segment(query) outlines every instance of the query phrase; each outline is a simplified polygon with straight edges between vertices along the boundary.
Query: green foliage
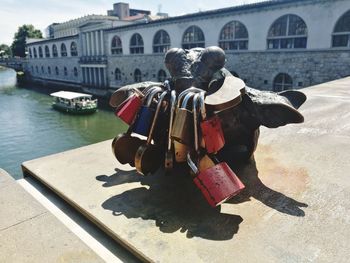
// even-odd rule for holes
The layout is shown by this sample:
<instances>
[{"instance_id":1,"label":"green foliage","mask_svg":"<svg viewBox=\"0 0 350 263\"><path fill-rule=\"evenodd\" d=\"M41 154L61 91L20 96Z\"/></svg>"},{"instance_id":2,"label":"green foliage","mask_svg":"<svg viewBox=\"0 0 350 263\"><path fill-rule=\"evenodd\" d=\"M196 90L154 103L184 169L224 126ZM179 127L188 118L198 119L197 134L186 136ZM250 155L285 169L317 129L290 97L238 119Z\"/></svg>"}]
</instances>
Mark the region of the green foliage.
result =
<instances>
[{"instance_id":1,"label":"green foliage","mask_svg":"<svg viewBox=\"0 0 350 263\"><path fill-rule=\"evenodd\" d=\"M12 54L11 49L8 45L4 44L0 44L0 58L3 57L10 57Z\"/></svg>"},{"instance_id":2,"label":"green foliage","mask_svg":"<svg viewBox=\"0 0 350 263\"><path fill-rule=\"evenodd\" d=\"M39 29L35 29L33 25L24 25L20 27L19 27L17 32L15 33L14 40L11 46L13 56L25 57L25 52L26 38L42 38L42 33Z\"/></svg>"}]
</instances>

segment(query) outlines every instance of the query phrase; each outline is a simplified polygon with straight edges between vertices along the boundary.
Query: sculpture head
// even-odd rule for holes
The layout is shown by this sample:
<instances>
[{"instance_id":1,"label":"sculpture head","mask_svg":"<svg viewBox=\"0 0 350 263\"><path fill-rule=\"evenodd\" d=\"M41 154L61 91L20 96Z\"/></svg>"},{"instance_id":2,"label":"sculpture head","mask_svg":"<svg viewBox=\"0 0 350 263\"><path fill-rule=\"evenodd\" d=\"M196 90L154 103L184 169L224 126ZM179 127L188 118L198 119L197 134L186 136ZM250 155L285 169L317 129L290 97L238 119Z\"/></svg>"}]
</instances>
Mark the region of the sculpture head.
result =
<instances>
[{"instance_id":1,"label":"sculpture head","mask_svg":"<svg viewBox=\"0 0 350 263\"><path fill-rule=\"evenodd\" d=\"M214 46L213 47L203 48L194 48L189 50L185 50L180 48L173 48L168 51L165 57L165 64L172 77L173 84L178 93L192 86L206 90L211 79L214 73L224 67L225 61L225 53L221 48Z\"/></svg>"}]
</instances>

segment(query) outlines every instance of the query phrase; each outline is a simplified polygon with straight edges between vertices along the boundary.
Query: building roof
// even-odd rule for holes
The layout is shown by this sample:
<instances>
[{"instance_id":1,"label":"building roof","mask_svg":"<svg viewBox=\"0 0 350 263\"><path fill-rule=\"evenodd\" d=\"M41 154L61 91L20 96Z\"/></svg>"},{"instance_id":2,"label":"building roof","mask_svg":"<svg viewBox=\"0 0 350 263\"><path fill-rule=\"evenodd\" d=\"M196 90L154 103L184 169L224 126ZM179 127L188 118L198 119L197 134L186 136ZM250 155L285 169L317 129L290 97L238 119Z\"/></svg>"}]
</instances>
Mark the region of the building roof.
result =
<instances>
[{"instance_id":1,"label":"building roof","mask_svg":"<svg viewBox=\"0 0 350 263\"><path fill-rule=\"evenodd\" d=\"M65 91L58 91L60 92L55 92L50 94L50 96L62 98L70 100L73 99L83 97L87 97L91 98L93 96L89 94L80 93Z\"/></svg>"},{"instance_id":2,"label":"building roof","mask_svg":"<svg viewBox=\"0 0 350 263\"><path fill-rule=\"evenodd\" d=\"M317 2L321 0L270 0L249 4L247 4L230 7L204 11L177 16L154 20L148 20L146 23L147 25L154 24L168 23L185 20L190 19L207 17L213 15L219 15L239 12L250 11L255 11L262 8L266 8L284 5L287 4L300 4L312 2ZM143 23L137 23L135 24L127 25L110 28L105 31L112 31L118 29L125 29L134 27L138 27L144 25Z\"/></svg>"},{"instance_id":3,"label":"building roof","mask_svg":"<svg viewBox=\"0 0 350 263\"><path fill-rule=\"evenodd\" d=\"M45 43L58 41L62 41L70 39L74 39L78 38L78 34L74 34L76 35L65 36L56 38L48 38L38 39L33 41L32 39L26 43L27 46L41 44Z\"/></svg>"}]
</instances>

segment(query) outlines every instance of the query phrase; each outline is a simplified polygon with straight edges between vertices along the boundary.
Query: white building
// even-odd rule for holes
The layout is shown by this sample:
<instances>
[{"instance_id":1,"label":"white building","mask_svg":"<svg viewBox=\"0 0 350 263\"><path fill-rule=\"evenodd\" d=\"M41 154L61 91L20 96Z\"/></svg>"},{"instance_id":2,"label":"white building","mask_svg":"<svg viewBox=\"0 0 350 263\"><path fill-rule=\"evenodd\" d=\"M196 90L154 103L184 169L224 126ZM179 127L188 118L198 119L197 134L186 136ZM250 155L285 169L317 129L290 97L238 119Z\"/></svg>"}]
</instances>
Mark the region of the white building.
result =
<instances>
[{"instance_id":1,"label":"white building","mask_svg":"<svg viewBox=\"0 0 350 263\"><path fill-rule=\"evenodd\" d=\"M147 80L162 80L169 76L163 62L165 53L169 48L176 47L190 48L198 46L203 47L218 45L225 50L227 57L226 68L243 79L252 87L277 91L289 88L298 88L320 83L350 75L350 0L277 0L214 10L156 20L152 20L152 16L143 14L143 19L110 20L109 15L93 22L81 23L70 36L32 42L28 44L29 56L29 71L34 80L48 81L52 80L75 84L85 87L104 88L116 88L130 83ZM47 47L51 56L46 56ZM56 49L57 56L53 56Z\"/></svg>"}]
</instances>

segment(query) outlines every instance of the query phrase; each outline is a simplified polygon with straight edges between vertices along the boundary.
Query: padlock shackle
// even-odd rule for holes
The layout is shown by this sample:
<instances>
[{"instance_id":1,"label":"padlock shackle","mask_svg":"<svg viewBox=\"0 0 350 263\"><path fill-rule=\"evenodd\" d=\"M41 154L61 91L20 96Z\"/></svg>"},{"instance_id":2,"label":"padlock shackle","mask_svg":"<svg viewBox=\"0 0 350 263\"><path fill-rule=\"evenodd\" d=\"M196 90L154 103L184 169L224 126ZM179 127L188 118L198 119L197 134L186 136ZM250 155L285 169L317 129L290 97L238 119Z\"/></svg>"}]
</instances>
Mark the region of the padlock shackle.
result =
<instances>
[{"instance_id":1,"label":"padlock shackle","mask_svg":"<svg viewBox=\"0 0 350 263\"><path fill-rule=\"evenodd\" d=\"M169 91L171 91L171 88L169 80L165 80L163 83L164 87Z\"/></svg>"},{"instance_id":2,"label":"padlock shackle","mask_svg":"<svg viewBox=\"0 0 350 263\"><path fill-rule=\"evenodd\" d=\"M163 92L164 88L162 87L157 85L153 85L149 87L148 86L147 90L144 90L143 92L145 97L146 97L155 89L161 89Z\"/></svg>"},{"instance_id":3,"label":"padlock shackle","mask_svg":"<svg viewBox=\"0 0 350 263\"><path fill-rule=\"evenodd\" d=\"M157 120L162 104L163 101L168 92L164 90L160 97L158 102L156 110L149 133L148 137L147 138L147 145L150 145L152 140L154 129L156 125Z\"/></svg>"},{"instance_id":4,"label":"padlock shackle","mask_svg":"<svg viewBox=\"0 0 350 263\"><path fill-rule=\"evenodd\" d=\"M153 87L148 93L146 96L147 99L146 103L146 107L150 108L153 101L155 95L162 92L164 90L159 87Z\"/></svg>"},{"instance_id":5,"label":"padlock shackle","mask_svg":"<svg viewBox=\"0 0 350 263\"><path fill-rule=\"evenodd\" d=\"M198 101L200 97L200 93L196 93L193 98L192 107L193 117L193 121L194 139L194 143L196 154L198 154L199 148L198 128L198 116L197 109Z\"/></svg>"},{"instance_id":6,"label":"padlock shackle","mask_svg":"<svg viewBox=\"0 0 350 263\"><path fill-rule=\"evenodd\" d=\"M173 125L174 115L176 107L176 91L174 90L172 90L170 94L170 105L171 103L170 112L169 128L168 135L168 151L171 151L172 145L171 133Z\"/></svg>"},{"instance_id":7,"label":"padlock shackle","mask_svg":"<svg viewBox=\"0 0 350 263\"><path fill-rule=\"evenodd\" d=\"M146 95L145 94L136 88L134 86L132 89L135 93L137 95L142 98Z\"/></svg>"},{"instance_id":8,"label":"padlock shackle","mask_svg":"<svg viewBox=\"0 0 350 263\"><path fill-rule=\"evenodd\" d=\"M206 92L204 91L200 93L199 101L200 105L200 111L202 119L202 121L205 121L207 118L206 110L205 105L205 94Z\"/></svg>"},{"instance_id":9,"label":"padlock shackle","mask_svg":"<svg viewBox=\"0 0 350 263\"><path fill-rule=\"evenodd\" d=\"M182 102L181 107L181 108L186 109L187 109L187 105L189 101L195 94L195 93L190 92L186 94Z\"/></svg>"},{"instance_id":10,"label":"padlock shackle","mask_svg":"<svg viewBox=\"0 0 350 263\"><path fill-rule=\"evenodd\" d=\"M189 151L187 154L187 163L191 169L195 174L196 175L200 174L199 173L199 171L197 167L193 161L192 162L191 156Z\"/></svg>"},{"instance_id":11,"label":"padlock shackle","mask_svg":"<svg viewBox=\"0 0 350 263\"><path fill-rule=\"evenodd\" d=\"M177 107L179 108L183 97L189 93L189 92L194 93L203 91L204 90L195 87L191 87L181 92L178 97L178 102Z\"/></svg>"}]
</instances>

